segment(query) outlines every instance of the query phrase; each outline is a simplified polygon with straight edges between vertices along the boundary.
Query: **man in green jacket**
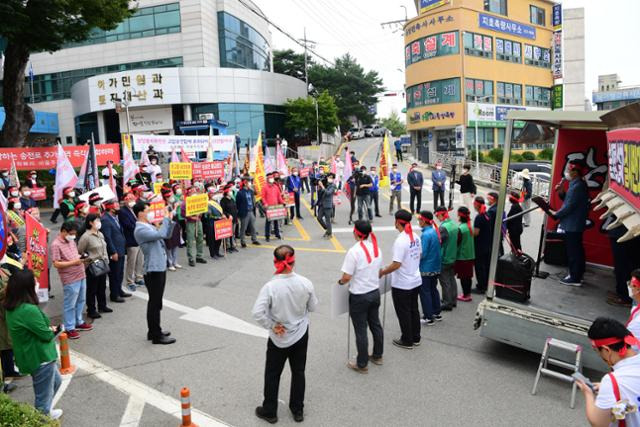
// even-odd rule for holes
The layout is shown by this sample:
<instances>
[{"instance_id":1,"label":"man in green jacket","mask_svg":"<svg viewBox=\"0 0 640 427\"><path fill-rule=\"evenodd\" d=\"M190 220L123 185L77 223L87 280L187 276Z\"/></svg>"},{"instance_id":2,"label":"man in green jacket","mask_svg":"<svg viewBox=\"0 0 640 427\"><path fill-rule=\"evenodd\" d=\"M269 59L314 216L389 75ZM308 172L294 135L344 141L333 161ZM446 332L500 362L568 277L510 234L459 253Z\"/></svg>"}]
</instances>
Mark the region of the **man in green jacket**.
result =
<instances>
[{"instance_id":1,"label":"man in green jacket","mask_svg":"<svg viewBox=\"0 0 640 427\"><path fill-rule=\"evenodd\" d=\"M455 276L454 266L457 258L457 246L459 230L458 224L455 224L449 217L448 211L443 205L436 209L435 214L440 223L440 233L442 242L441 246L442 256L442 267L440 275L440 282L442 289L443 304L441 310L451 311L457 304L457 282Z\"/></svg>"}]
</instances>

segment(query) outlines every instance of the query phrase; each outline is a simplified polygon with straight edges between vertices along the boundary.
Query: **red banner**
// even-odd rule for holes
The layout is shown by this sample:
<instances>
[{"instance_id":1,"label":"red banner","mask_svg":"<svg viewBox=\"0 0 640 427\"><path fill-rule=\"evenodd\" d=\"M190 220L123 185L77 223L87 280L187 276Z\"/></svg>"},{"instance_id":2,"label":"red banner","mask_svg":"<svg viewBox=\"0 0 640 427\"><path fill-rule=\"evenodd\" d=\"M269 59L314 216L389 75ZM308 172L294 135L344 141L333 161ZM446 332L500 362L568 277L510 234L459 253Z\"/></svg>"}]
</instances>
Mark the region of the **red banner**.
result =
<instances>
[{"instance_id":1,"label":"red banner","mask_svg":"<svg viewBox=\"0 0 640 427\"><path fill-rule=\"evenodd\" d=\"M39 187L37 188L32 188L31 191L31 196L30 196L32 200L37 201L45 200L46 198L46 189L43 187Z\"/></svg>"},{"instance_id":2,"label":"red banner","mask_svg":"<svg viewBox=\"0 0 640 427\"><path fill-rule=\"evenodd\" d=\"M41 302L43 301L41 294L48 297L49 276L48 269L48 254L47 231L45 227L29 214L25 214L26 238L26 245L27 267L33 271L35 278L38 282L38 295Z\"/></svg>"},{"instance_id":3,"label":"red banner","mask_svg":"<svg viewBox=\"0 0 640 427\"><path fill-rule=\"evenodd\" d=\"M269 221L280 220L286 218L288 215L287 208L281 205L277 205L279 206L268 206L265 211L266 211L266 216Z\"/></svg>"},{"instance_id":4,"label":"red banner","mask_svg":"<svg viewBox=\"0 0 640 427\"><path fill-rule=\"evenodd\" d=\"M164 218L164 211L166 204L162 201L158 202L152 202L150 205L150 211L153 212L154 216L152 221L149 221L153 223L158 223L162 221Z\"/></svg>"},{"instance_id":5,"label":"red banner","mask_svg":"<svg viewBox=\"0 0 640 427\"><path fill-rule=\"evenodd\" d=\"M306 178L308 177L310 173L310 169L309 167L305 167L305 168L300 169L299 173L301 178Z\"/></svg>"},{"instance_id":6,"label":"red banner","mask_svg":"<svg viewBox=\"0 0 640 427\"><path fill-rule=\"evenodd\" d=\"M207 180L220 178L224 178L224 162L220 161L214 161L212 162L196 162L192 163L192 167L193 179L198 179Z\"/></svg>"},{"instance_id":7,"label":"red banner","mask_svg":"<svg viewBox=\"0 0 640 427\"><path fill-rule=\"evenodd\" d=\"M610 188L640 212L640 128L628 128L607 132L608 146Z\"/></svg>"},{"instance_id":8,"label":"red banner","mask_svg":"<svg viewBox=\"0 0 640 427\"><path fill-rule=\"evenodd\" d=\"M290 207L295 206L295 196L293 192L286 192L284 193L283 194L283 198L285 202L286 207Z\"/></svg>"},{"instance_id":9,"label":"red banner","mask_svg":"<svg viewBox=\"0 0 640 427\"><path fill-rule=\"evenodd\" d=\"M232 237L233 235L233 223L231 219L222 219L214 222L214 226L215 240L219 240Z\"/></svg>"},{"instance_id":10,"label":"red banner","mask_svg":"<svg viewBox=\"0 0 640 427\"><path fill-rule=\"evenodd\" d=\"M555 149L555 156L550 205L555 210L559 210L563 203L557 192L553 190L563 176L570 160L580 160L585 166L584 180L587 184L590 201L601 192L608 172L607 141L605 131L592 130L582 130L560 129L558 139L558 143ZM606 232L602 227L603 221L599 219L602 212L594 212L591 204L587 220L587 227L583 235L583 244L585 251L586 261L597 264L613 266L613 258L609 240ZM546 229L555 230L557 222L549 217Z\"/></svg>"},{"instance_id":11,"label":"red banner","mask_svg":"<svg viewBox=\"0 0 640 427\"><path fill-rule=\"evenodd\" d=\"M0 149L0 169L10 170L12 160L15 160L17 170L32 170L55 169L57 158L57 146L52 147L7 148ZM95 146L97 161L99 165L106 165L108 160L112 160L115 164L119 164L120 160L120 144L99 144ZM73 167L81 167L89 149L89 146L65 146L63 148Z\"/></svg>"}]
</instances>

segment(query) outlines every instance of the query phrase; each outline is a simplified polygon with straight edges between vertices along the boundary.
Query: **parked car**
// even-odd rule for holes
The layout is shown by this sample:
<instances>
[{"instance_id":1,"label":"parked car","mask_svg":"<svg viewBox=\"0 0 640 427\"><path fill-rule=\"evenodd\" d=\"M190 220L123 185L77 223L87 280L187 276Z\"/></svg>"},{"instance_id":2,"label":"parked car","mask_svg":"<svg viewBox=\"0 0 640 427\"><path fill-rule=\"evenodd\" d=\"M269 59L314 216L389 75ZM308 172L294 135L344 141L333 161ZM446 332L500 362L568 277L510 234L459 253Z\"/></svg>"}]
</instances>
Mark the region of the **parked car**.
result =
<instances>
[{"instance_id":1,"label":"parked car","mask_svg":"<svg viewBox=\"0 0 640 427\"><path fill-rule=\"evenodd\" d=\"M372 125L368 125L364 127L364 131L365 137L371 137L374 135L372 134L374 126Z\"/></svg>"},{"instance_id":2,"label":"parked car","mask_svg":"<svg viewBox=\"0 0 640 427\"><path fill-rule=\"evenodd\" d=\"M361 128L354 127L349 130L349 132L352 140L361 139L365 137L365 134L363 129Z\"/></svg>"},{"instance_id":3,"label":"parked car","mask_svg":"<svg viewBox=\"0 0 640 427\"><path fill-rule=\"evenodd\" d=\"M373 129L372 130L372 136L375 137L383 137L387 129L379 125L374 125Z\"/></svg>"}]
</instances>

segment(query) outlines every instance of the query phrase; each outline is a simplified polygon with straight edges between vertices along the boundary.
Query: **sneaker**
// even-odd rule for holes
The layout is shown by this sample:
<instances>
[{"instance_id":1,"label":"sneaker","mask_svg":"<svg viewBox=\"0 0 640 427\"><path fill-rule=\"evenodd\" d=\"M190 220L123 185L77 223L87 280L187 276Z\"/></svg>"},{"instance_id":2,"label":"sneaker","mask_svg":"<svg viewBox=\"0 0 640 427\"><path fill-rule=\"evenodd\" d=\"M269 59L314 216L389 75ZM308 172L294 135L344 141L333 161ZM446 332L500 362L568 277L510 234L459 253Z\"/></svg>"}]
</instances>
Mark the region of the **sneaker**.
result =
<instances>
[{"instance_id":1,"label":"sneaker","mask_svg":"<svg viewBox=\"0 0 640 427\"><path fill-rule=\"evenodd\" d=\"M182 266L182 265L176 263L175 265L174 263L174 267L178 269L184 268Z\"/></svg>"},{"instance_id":2,"label":"sneaker","mask_svg":"<svg viewBox=\"0 0 640 427\"><path fill-rule=\"evenodd\" d=\"M246 248L247 247L246 242L241 242L241 246L242 248Z\"/></svg>"},{"instance_id":3,"label":"sneaker","mask_svg":"<svg viewBox=\"0 0 640 427\"><path fill-rule=\"evenodd\" d=\"M88 312L86 316L92 319L98 319L102 317L98 312Z\"/></svg>"},{"instance_id":4,"label":"sneaker","mask_svg":"<svg viewBox=\"0 0 640 427\"><path fill-rule=\"evenodd\" d=\"M443 317L439 314L436 315L432 318L436 321L442 321L443 319Z\"/></svg>"},{"instance_id":5,"label":"sneaker","mask_svg":"<svg viewBox=\"0 0 640 427\"><path fill-rule=\"evenodd\" d=\"M266 421L271 424L275 424L278 420L277 416L271 416L267 414L262 406L258 406L260 407L256 407L255 412L256 416Z\"/></svg>"},{"instance_id":6,"label":"sneaker","mask_svg":"<svg viewBox=\"0 0 640 427\"><path fill-rule=\"evenodd\" d=\"M136 285L137 284L130 283L132 284L128 284L127 286L129 290L129 291L134 292L135 292L137 288Z\"/></svg>"},{"instance_id":7,"label":"sneaker","mask_svg":"<svg viewBox=\"0 0 640 427\"><path fill-rule=\"evenodd\" d=\"M582 283L578 281L574 281L570 276L568 276L561 280L560 279L560 283L567 286L580 287L582 286Z\"/></svg>"},{"instance_id":8,"label":"sneaker","mask_svg":"<svg viewBox=\"0 0 640 427\"><path fill-rule=\"evenodd\" d=\"M359 367L356 362L352 361L349 361L347 364L348 367L353 370L361 374L367 374L368 372L368 367Z\"/></svg>"},{"instance_id":9,"label":"sneaker","mask_svg":"<svg viewBox=\"0 0 640 427\"><path fill-rule=\"evenodd\" d=\"M260 242L256 240L257 241L253 241L252 244L258 246L262 245L261 244Z\"/></svg>"},{"instance_id":10,"label":"sneaker","mask_svg":"<svg viewBox=\"0 0 640 427\"><path fill-rule=\"evenodd\" d=\"M294 421L299 423L304 421L304 416L303 412L296 412L298 413L293 413L293 417Z\"/></svg>"},{"instance_id":11,"label":"sneaker","mask_svg":"<svg viewBox=\"0 0 640 427\"><path fill-rule=\"evenodd\" d=\"M421 319L421 324L429 326L431 326L435 324L435 320L433 319Z\"/></svg>"},{"instance_id":12,"label":"sneaker","mask_svg":"<svg viewBox=\"0 0 640 427\"><path fill-rule=\"evenodd\" d=\"M85 322L81 324L76 326L76 331L90 331L93 329L92 325L88 324Z\"/></svg>"},{"instance_id":13,"label":"sneaker","mask_svg":"<svg viewBox=\"0 0 640 427\"><path fill-rule=\"evenodd\" d=\"M50 418L54 419L52 420L57 420L61 418L63 414L63 410L61 409L51 409L51 410L49 414Z\"/></svg>"},{"instance_id":14,"label":"sneaker","mask_svg":"<svg viewBox=\"0 0 640 427\"><path fill-rule=\"evenodd\" d=\"M414 343L413 341L413 346L416 347L420 346L421 342L419 341L415 341Z\"/></svg>"},{"instance_id":15,"label":"sneaker","mask_svg":"<svg viewBox=\"0 0 640 427\"><path fill-rule=\"evenodd\" d=\"M379 366L383 365L383 357L377 357L377 358L372 355L369 355L369 361L374 364Z\"/></svg>"},{"instance_id":16,"label":"sneaker","mask_svg":"<svg viewBox=\"0 0 640 427\"><path fill-rule=\"evenodd\" d=\"M608 297L607 300L607 304L615 306L627 307L630 308L632 304L630 301L626 301L623 299L617 296L613 297Z\"/></svg>"},{"instance_id":17,"label":"sneaker","mask_svg":"<svg viewBox=\"0 0 640 427\"><path fill-rule=\"evenodd\" d=\"M469 295L464 295L462 294L457 296L457 300L460 301L464 302L468 302L472 301L472 297Z\"/></svg>"},{"instance_id":18,"label":"sneaker","mask_svg":"<svg viewBox=\"0 0 640 427\"><path fill-rule=\"evenodd\" d=\"M449 305L443 305L441 308L441 310L446 311L451 311L453 310L453 306Z\"/></svg>"},{"instance_id":19,"label":"sneaker","mask_svg":"<svg viewBox=\"0 0 640 427\"><path fill-rule=\"evenodd\" d=\"M140 279L135 282L135 284L138 286L145 286L145 283L143 279Z\"/></svg>"},{"instance_id":20,"label":"sneaker","mask_svg":"<svg viewBox=\"0 0 640 427\"><path fill-rule=\"evenodd\" d=\"M188 262L189 266L194 267L195 267L196 263L195 265L195 261L189 260Z\"/></svg>"},{"instance_id":21,"label":"sneaker","mask_svg":"<svg viewBox=\"0 0 640 427\"><path fill-rule=\"evenodd\" d=\"M392 341L393 345L394 345L401 348L406 349L408 350L413 349L413 344L408 344L404 343L401 339L393 339Z\"/></svg>"},{"instance_id":22,"label":"sneaker","mask_svg":"<svg viewBox=\"0 0 640 427\"><path fill-rule=\"evenodd\" d=\"M167 268L169 269L167 270L172 271L176 271L176 268L173 266L171 266Z\"/></svg>"},{"instance_id":23,"label":"sneaker","mask_svg":"<svg viewBox=\"0 0 640 427\"><path fill-rule=\"evenodd\" d=\"M80 335L78 331L74 330L70 331L67 331L67 337L70 339L76 339L80 338Z\"/></svg>"}]
</instances>

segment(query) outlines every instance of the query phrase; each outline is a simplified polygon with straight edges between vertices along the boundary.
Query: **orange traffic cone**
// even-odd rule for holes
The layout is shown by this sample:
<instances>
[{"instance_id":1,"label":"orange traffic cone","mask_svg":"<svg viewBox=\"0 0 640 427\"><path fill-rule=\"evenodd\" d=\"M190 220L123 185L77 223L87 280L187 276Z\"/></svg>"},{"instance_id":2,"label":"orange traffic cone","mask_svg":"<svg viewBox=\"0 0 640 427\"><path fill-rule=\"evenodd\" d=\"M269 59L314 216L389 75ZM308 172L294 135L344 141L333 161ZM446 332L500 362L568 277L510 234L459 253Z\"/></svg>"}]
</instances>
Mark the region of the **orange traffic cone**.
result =
<instances>
[{"instance_id":1,"label":"orange traffic cone","mask_svg":"<svg viewBox=\"0 0 640 427\"><path fill-rule=\"evenodd\" d=\"M191 416L190 389L184 386L181 390L181 397L182 419L182 423L179 427L198 427L196 423L192 423Z\"/></svg>"},{"instance_id":2,"label":"orange traffic cone","mask_svg":"<svg viewBox=\"0 0 640 427\"><path fill-rule=\"evenodd\" d=\"M59 336L60 346L60 352L61 362L60 373L64 375L75 373L76 367L72 365L70 360L68 338L66 332L62 332Z\"/></svg>"}]
</instances>

